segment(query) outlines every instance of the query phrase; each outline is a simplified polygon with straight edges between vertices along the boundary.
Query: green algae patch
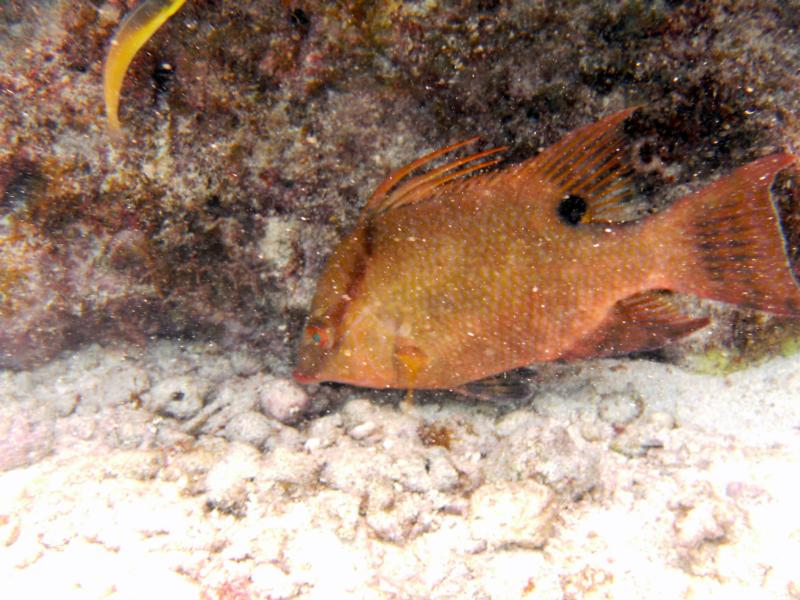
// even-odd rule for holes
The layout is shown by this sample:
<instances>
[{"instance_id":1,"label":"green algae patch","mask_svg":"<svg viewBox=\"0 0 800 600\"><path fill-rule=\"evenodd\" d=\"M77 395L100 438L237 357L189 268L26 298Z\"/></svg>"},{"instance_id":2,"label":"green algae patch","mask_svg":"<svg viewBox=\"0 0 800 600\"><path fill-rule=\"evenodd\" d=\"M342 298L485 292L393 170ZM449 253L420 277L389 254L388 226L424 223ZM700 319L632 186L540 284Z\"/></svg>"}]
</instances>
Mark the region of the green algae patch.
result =
<instances>
[{"instance_id":1,"label":"green algae patch","mask_svg":"<svg viewBox=\"0 0 800 600\"><path fill-rule=\"evenodd\" d=\"M781 355L787 357L796 354L800 351L800 335L784 340L781 345L780 352Z\"/></svg>"},{"instance_id":2,"label":"green algae patch","mask_svg":"<svg viewBox=\"0 0 800 600\"><path fill-rule=\"evenodd\" d=\"M800 321L794 319L765 317L756 319L766 321L761 328L754 326L747 327L745 332L734 332L733 340L725 340L709 347L703 352L685 357L685 366L695 372L714 375L725 375L759 365L777 356L787 357L800 352Z\"/></svg>"}]
</instances>

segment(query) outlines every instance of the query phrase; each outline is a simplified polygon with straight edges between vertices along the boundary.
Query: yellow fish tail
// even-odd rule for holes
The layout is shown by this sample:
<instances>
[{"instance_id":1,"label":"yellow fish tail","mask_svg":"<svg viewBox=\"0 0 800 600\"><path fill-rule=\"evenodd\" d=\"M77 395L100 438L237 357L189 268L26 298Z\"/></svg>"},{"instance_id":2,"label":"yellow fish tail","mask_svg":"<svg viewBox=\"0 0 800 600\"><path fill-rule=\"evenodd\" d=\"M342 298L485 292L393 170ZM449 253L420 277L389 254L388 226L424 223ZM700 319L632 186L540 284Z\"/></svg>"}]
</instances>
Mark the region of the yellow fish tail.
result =
<instances>
[{"instance_id":1,"label":"yellow fish tail","mask_svg":"<svg viewBox=\"0 0 800 600\"><path fill-rule=\"evenodd\" d=\"M134 57L142 47L163 24L182 7L186 0L143 0L123 21L111 42L104 66L104 94L108 126L111 133L117 135L121 129L118 114L121 88L128 68Z\"/></svg>"}]
</instances>

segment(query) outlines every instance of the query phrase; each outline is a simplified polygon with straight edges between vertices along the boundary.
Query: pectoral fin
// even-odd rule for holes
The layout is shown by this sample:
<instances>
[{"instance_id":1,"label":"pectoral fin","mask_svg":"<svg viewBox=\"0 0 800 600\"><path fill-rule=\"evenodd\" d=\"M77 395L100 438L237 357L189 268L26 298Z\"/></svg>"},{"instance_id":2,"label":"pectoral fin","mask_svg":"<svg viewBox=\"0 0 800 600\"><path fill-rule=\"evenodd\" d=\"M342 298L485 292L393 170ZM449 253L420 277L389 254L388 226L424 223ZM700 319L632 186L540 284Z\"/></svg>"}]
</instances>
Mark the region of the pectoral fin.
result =
<instances>
[{"instance_id":1,"label":"pectoral fin","mask_svg":"<svg viewBox=\"0 0 800 600\"><path fill-rule=\"evenodd\" d=\"M393 356L393 360L396 373L396 380L405 384L408 388L408 393L405 399L410 402L413 397L413 391L416 386L419 374L428 365L428 358L424 351L417 346L410 342L401 338L396 344Z\"/></svg>"},{"instance_id":2,"label":"pectoral fin","mask_svg":"<svg viewBox=\"0 0 800 600\"><path fill-rule=\"evenodd\" d=\"M710 321L706 318L690 318L680 313L670 301L668 293L653 290L631 296L615 304L602 324L594 331L583 338L559 358L570 359L613 356L640 350L654 349L703 327Z\"/></svg>"}]
</instances>

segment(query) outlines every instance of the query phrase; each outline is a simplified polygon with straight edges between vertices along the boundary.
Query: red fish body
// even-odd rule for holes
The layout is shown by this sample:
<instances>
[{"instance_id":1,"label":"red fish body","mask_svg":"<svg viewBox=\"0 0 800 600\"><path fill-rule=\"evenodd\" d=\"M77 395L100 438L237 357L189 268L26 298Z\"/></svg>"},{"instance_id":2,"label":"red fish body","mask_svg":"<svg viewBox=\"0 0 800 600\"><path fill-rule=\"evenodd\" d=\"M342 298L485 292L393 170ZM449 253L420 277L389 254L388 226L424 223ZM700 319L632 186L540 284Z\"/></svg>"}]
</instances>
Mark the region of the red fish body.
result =
<instances>
[{"instance_id":1,"label":"red fish body","mask_svg":"<svg viewBox=\"0 0 800 600\"><path fill-rule=\"evenodd\" d=\"M300 381L335 381L371 387L449 388L538 361L610 355L657 347L706 325L708 320L686 318L670 304L668 290L689 293L787 315L800 315L800 290L790 268L770 188L776 174L794 162L792 155L778 154L753 162L696 194L683 198L662 213L633 222L622 222L621 211L635 193L628 163L630 151L620 126L633 110L627 110L576 131L533 159L501 171L465 176L496 161L492 150L461 159L405 181L411 171L462 144L430 154L390 176L372 196L355 228L334 251L319 280L294 376Z\"/></svg>"}]
</instances>

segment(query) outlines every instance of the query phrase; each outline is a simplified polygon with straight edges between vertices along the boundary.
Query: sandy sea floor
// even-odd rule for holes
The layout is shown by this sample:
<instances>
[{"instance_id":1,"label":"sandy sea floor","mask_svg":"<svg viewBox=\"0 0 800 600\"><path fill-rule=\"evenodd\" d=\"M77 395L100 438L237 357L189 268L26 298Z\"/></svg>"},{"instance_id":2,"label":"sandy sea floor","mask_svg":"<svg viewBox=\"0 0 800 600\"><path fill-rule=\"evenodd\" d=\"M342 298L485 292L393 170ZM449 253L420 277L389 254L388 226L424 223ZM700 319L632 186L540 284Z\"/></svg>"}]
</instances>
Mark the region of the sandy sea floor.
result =
<instances>
[{"instance_id":1,"label":"sandy sea floor","mask_svg":"<svg viewBox=\"0 0 800 600\"><path fill-rule=\"evenodd\" d=\"M308 400L291 382L259 375L256 358L161 342L147 350L93 347L35 371L1 374L0 383L0 573L5 597L338 598L800 598L800 484L800 354L724 377L693 374L673 366L644 361L596 361L568 367L542 384L531 402L514 406L449 399L408 404L391 399L353 397L322 415L286 425L268 415L282 401Z\"/></svg>"}]
</instances>

